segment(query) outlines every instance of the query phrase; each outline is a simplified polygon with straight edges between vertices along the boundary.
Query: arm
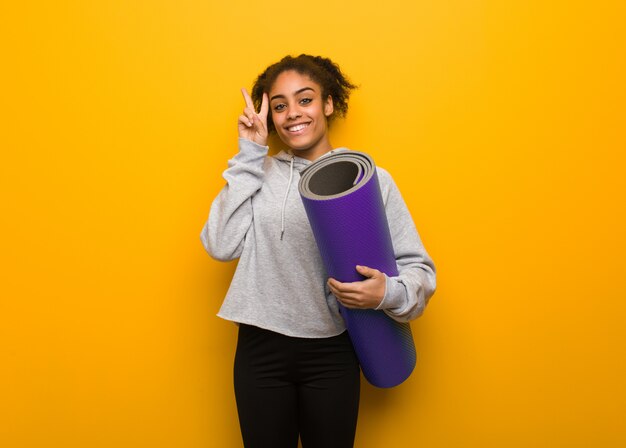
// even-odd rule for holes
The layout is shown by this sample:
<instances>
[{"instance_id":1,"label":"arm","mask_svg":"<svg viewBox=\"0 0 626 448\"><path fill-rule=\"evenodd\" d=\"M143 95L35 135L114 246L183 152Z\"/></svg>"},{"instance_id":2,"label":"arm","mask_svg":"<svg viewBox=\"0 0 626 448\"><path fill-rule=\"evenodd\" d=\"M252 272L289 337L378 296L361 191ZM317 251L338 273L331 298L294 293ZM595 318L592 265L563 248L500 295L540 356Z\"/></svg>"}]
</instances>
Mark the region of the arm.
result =
<instances>
[{"instance_id":1,"label":"arm","mask_svg":"<svg viewBox=\"0 0 626 448\"><path fill-rule=\"evenodd\" d=\"M381 170L380 177L384 203L394 248L399 275L395 277L389 277L378 270L363 266L356 266L357 271L367 278L361 282L342 283L330 278L328 284L331 291L343 305L349 308L374 308L382 310L395 320L403 322L417 318L422 314L427 303L436 288L435 268L420 239L408 209L397 187L388 173Z\"/></svg>"},{"instance_id":2,"label":"arm","mask_svg":"<svg viewBox=\"0 0 626 448\"><path fill-rule=\"evenodd\" d=\"M377 309L382 309L391 317L399 321L409 321L418 317L423 313L428 301L436 289L436 273L434 264L423 245L408 209L397 187L389 175L389 188L385 204L399 273L398 277L386 277L386 283L385 294Z\"/></svg>"},{"instance_id":3,"label":"arm","mask_svg":"<svg viewBox=\"0 0 626 448\"><path fill-rule=\"evenodd\" d=\"M228 163L228 167L223 174L226 184L212 203L208 219L201 233L201 240L208 253L216 259L224 261L235 259L241 255L245 236L252 222L253 213L251 204L252 198L261 187L263 180L263 164L269 148L245 139L239 138L239 152Z\"/></svg>"},{"instance_id":4,"label":"arm","mask_svg":"<svg viewBox=\"0 0 626 448\"><path fill-rule=\"evenodd\" d=\"M263 164L268 151L267 143L267 130L268 98L264 93L259 114L255 112L252 100L246 90L242 88L242 92L246 106L238 121L239 143L239 153L229 161L228 168L223 175L227 183L213 202L208 219L201 233L201 240L208 253L216 259L226 261L234 259L241 255L246 234L252 222L252 198L261 187L263 180Z\"/></svg>"}]
</instances>

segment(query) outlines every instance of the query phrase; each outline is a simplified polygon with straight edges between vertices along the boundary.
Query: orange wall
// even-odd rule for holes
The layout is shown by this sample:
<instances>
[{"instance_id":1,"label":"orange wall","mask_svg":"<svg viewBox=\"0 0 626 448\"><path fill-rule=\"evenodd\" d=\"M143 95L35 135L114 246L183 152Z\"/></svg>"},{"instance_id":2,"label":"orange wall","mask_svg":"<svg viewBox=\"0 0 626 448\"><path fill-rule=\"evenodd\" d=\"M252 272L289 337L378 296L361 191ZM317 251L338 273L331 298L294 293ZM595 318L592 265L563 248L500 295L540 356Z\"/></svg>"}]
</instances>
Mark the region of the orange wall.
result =
<instances>
[{"instance_id":1,"label":"orange wall","mask_svg":"<svg viewBox=\"0 0 626 448\"><path fill-rule=\"evenodd\" d=\"M1 84L0 179L2 195L0 297L0 445L9 448L153 448L240 447L231 381L235 326L215 317L235 265L215 262L205 254L198 237L211 201L223 184L221 173L236 150L236 119L243 105L238 88L249 86L262 68L286 54L305 52L330 56L359 84L347 120L336 122L331 142L370 153L397 181L439 271L439 288L424 316L412 324L420 357L412 379L392 391L364 386L357 447L614 447L626 445L625 331L626 291L626 175L626 9L624 1L387 1L380 6L351 0L268 6L265 2L171 1L32 2L0 7Z\"/></svg>"}]
</instances>

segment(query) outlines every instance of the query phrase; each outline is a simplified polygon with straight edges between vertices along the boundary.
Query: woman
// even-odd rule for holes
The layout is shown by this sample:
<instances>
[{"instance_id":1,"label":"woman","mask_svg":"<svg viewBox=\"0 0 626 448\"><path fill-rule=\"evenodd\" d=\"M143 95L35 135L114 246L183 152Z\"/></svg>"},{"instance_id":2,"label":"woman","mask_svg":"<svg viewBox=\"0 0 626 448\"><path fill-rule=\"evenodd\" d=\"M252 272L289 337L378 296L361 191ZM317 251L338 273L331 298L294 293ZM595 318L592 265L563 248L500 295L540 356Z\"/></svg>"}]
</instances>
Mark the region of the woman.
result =
<instances>
[{"instance_id":1,"label":"woman","mask_svg":"<svg viewBox=\"0 0 626 448\"><path fill-rule=\"evenodd\" d=\"M435 288L435 268L423 246L404 202L390 175L383 169L377 169L400 274L394 278L364 265L354 268L367 279L359 282L343 283L327 278L297 188L300 172L313 161L331 152L347 150L333 148L329 140L328 126L333 117L346 115L349 92L355 88L332 61L326 58L301 55L297 57L288 56L267 68L257 79L250 95L242 88L245 107L238 120L239 152L230 161L224 176L227 183L212 204L208 220L201 234L202 241L209 254L219 260L240 259L219 316L240 324L234 370L235 393L242 435L246 447L296 447L299 436L304 448L353 447L358 412L360 375L358 363L338 309L337 301L350 308L379 308L398 321L407 321L420 316ZM274 132L289 149L269 158L267 142L269 132Z\"/></svg>"}]
</instances>

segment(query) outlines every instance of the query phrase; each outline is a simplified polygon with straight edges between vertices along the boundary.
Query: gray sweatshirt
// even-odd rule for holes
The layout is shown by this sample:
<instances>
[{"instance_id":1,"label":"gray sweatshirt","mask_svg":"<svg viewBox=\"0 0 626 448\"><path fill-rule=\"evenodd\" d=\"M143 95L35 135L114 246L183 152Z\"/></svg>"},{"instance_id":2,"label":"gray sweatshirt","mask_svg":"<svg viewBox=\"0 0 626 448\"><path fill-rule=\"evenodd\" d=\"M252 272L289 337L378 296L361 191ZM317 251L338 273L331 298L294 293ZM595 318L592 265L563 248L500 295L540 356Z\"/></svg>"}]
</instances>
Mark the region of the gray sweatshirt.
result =
<instances>
[{"instance_id":1,"label":"gray sweatshirt","mask_svg":"<svg viewBox=\"0 0 626 448\"><path fill-rule=\"evenodd\" d=\"M224 261L240 258L235 273L218 315L224 319L256 326L290 336L310 338L330 337L343 333L345 326L339 313L337 301L326 285L327 277L297 187L301 171L312 162L284 152L268 157L268 147L239 138L239 151L229 162L223 176L227 183L212 203L208 220L201 233L202 244L213 258ZM399 273L398 277L386 277L386 293L378 308L397 321L409 321L421 315L436 286L434 265L423 246L408 210L393 180L386 170L376 167L391 233ZM348 151L341 147L330 152Z\"/></svg>"}]
</instances>

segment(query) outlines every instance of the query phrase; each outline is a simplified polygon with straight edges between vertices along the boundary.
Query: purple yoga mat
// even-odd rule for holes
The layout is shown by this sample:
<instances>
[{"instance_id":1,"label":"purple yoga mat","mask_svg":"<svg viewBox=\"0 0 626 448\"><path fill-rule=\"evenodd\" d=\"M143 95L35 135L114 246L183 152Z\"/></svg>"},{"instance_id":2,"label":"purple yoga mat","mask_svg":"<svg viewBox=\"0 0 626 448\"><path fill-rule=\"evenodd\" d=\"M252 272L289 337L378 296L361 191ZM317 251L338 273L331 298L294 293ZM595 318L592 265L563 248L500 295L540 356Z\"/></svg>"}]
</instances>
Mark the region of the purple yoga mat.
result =
<instances>
[{"instance_id":1,"label":"purple yoga mat","mask_svg":"<svg viewBox=\"0 0 626 448\"><path fill-rule=\"evenodd\" d=\"M397 276L398 272L391 238L374 162L367 154L355 151L349 151L327 155L308 166L301 174L299 191L328 275L342 282L359 281L365 279L356 270L356 265L362 265L377 269L389 276ZM416 352L409 323L400 323L392 319L382 311L348 309L339 304L342 315L365 377L372 385L383 388L396 386L408 378L416 365Z\"/></svg>"}]
</instances>

